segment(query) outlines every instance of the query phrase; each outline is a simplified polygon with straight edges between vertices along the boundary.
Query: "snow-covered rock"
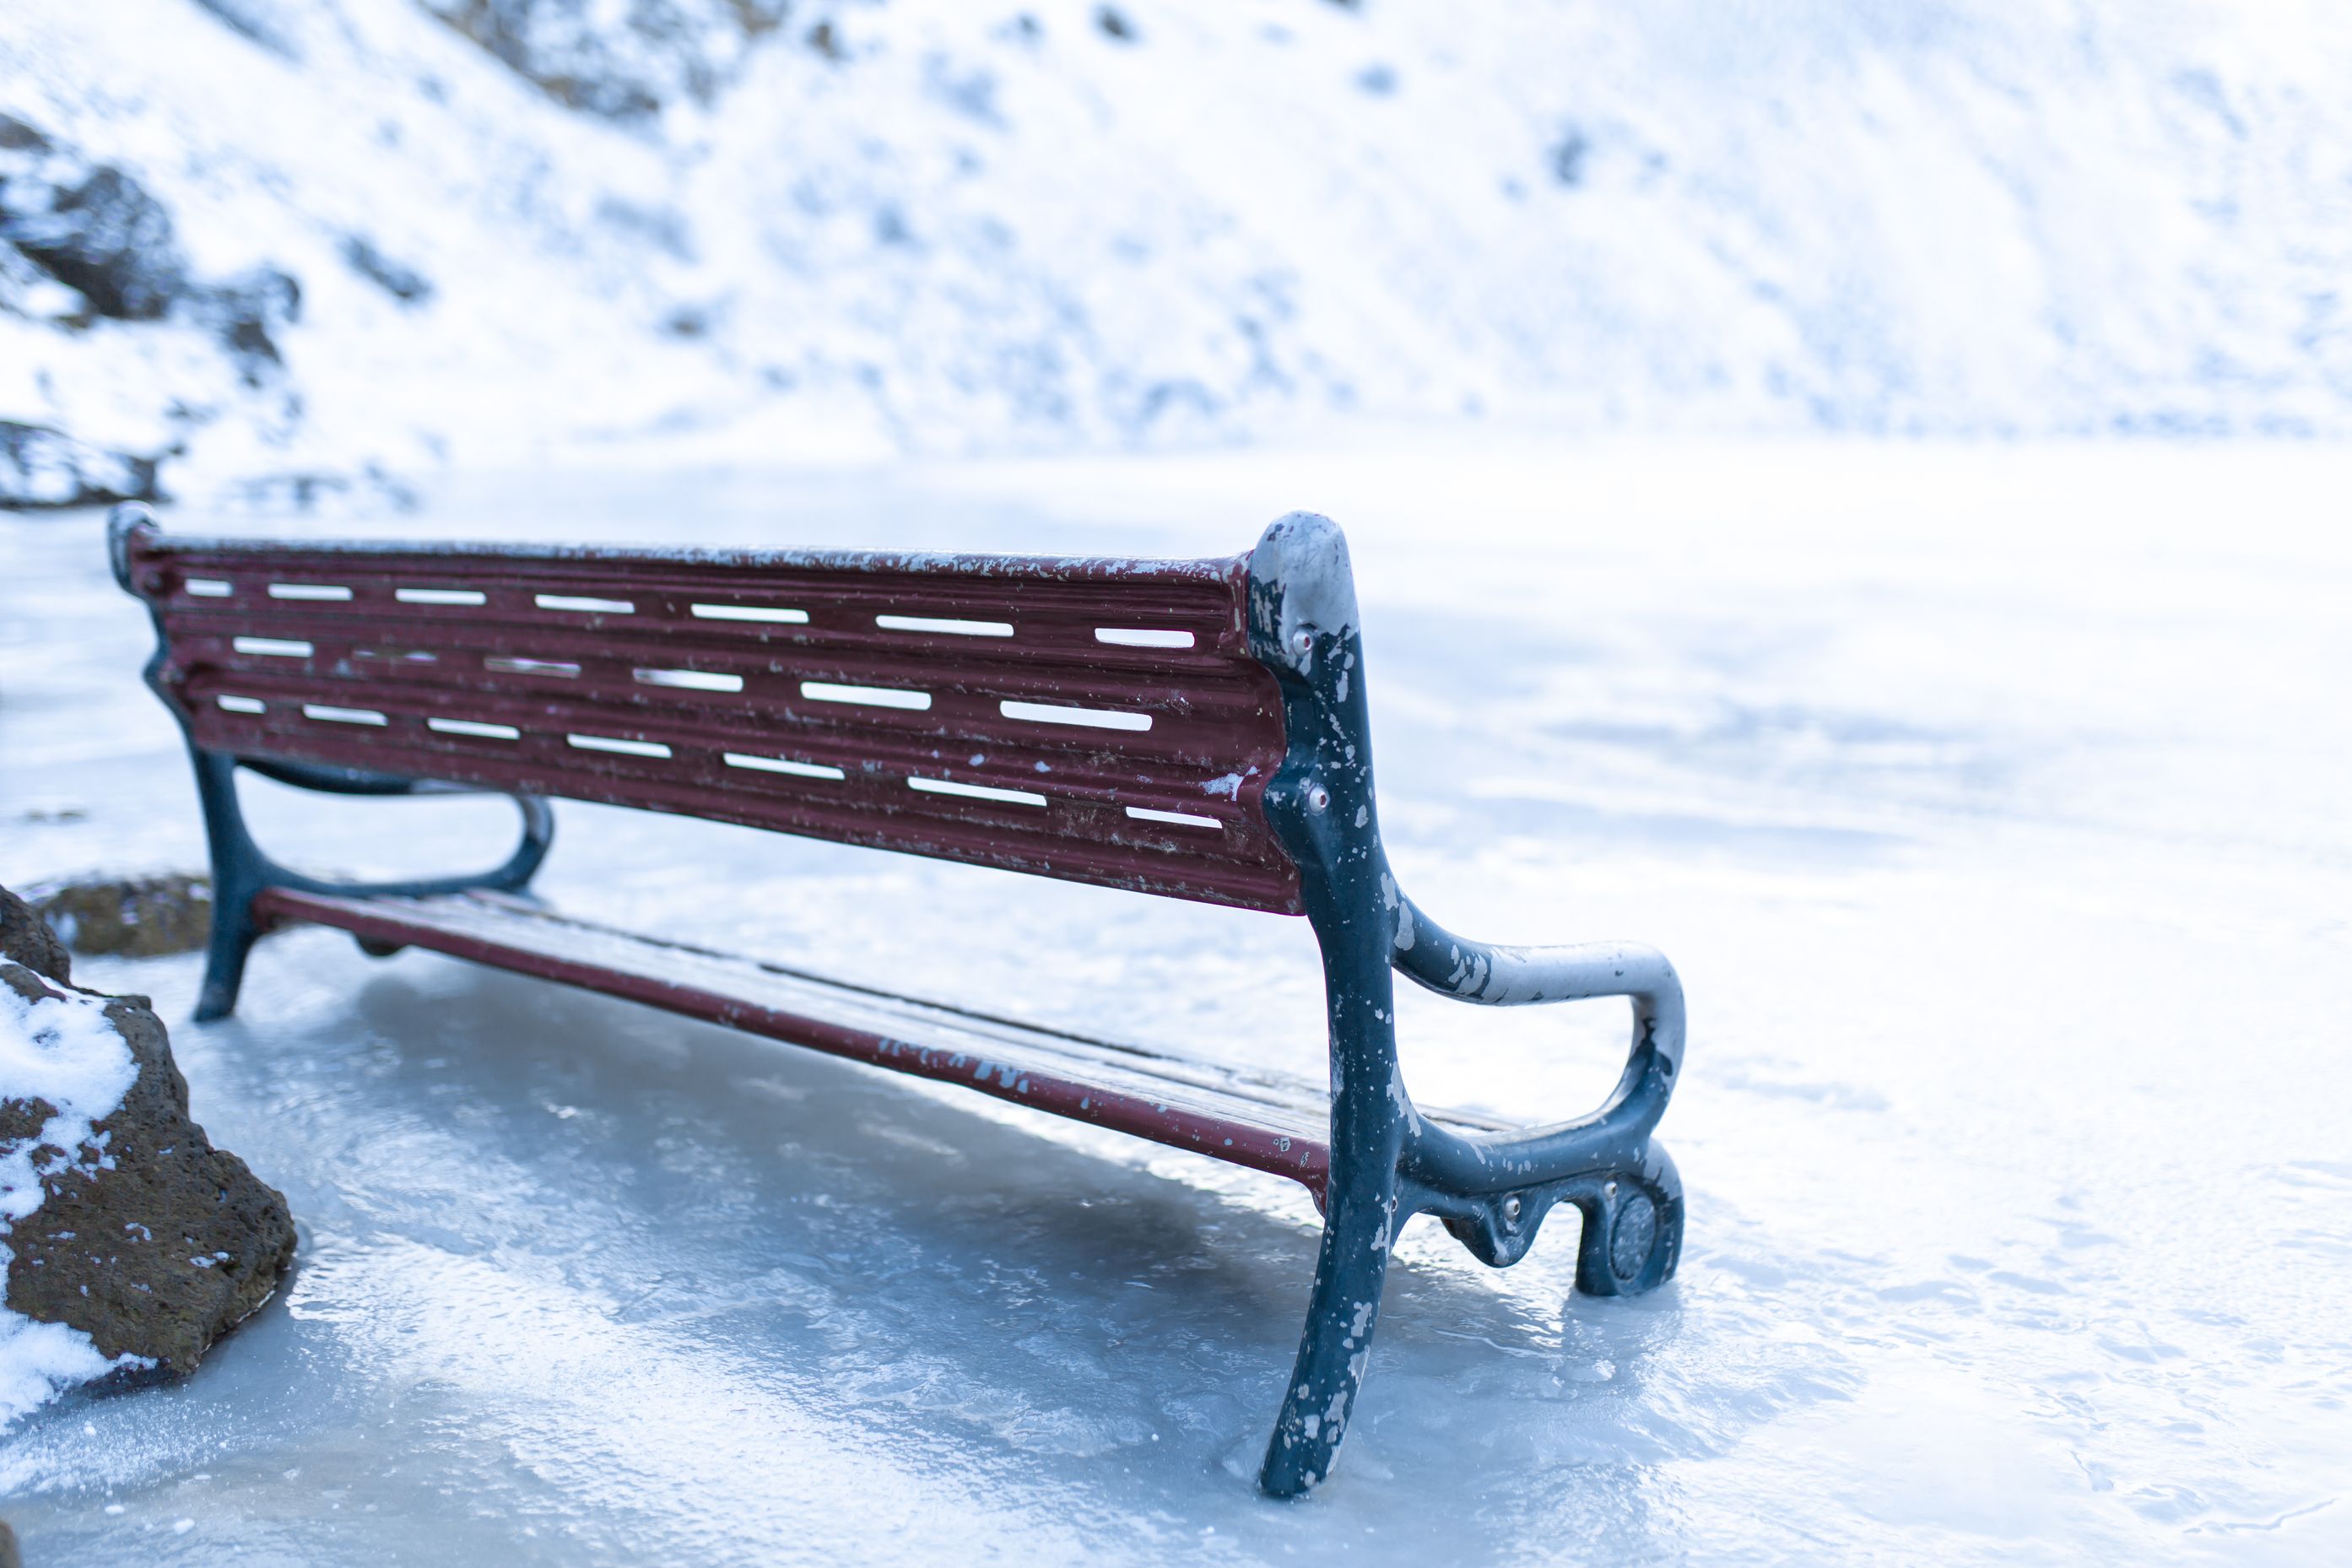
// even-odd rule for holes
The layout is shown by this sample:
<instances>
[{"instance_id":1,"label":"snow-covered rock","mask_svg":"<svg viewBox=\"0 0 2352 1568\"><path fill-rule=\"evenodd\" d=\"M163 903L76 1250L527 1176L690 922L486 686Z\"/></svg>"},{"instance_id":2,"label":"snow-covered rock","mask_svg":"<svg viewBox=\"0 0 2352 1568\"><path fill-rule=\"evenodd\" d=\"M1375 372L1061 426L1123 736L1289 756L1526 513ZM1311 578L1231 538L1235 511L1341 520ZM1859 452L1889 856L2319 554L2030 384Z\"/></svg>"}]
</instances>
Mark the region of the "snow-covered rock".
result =
<instances>
[{"instance_id":1,"label":"snow-covered rock","mask_svg":"<svg viewBox=\"0 0 2352 1568\"><path fill-rule=\"evenodd\" d=\"M173 1061L165 1029L142 997L110 997L72 985L65 952L20 899L0 888L0 1422L79 1382L190 1372L211 1343L268 1300L291 1257L296 1237L283 1198L188 1118L188 1088Z\"/></svg>"},{"instance_id":2,"label":"snow-covered rock","mask_svg":"<svg viewBox=\"0 0 2352 1568\"><path fill-rule=\"evenodd\" d=\"M2033 434L2132 431L2295 434L2352 430L2352 17L2323 6L2232 6L2212 0L1599 7L1310 0L1208 8L1165 0L17 0L0 14L0 109L116 217L120 313L73 308L83 251L0 247L0 417L113 452L163 457L168 490L400 495L448 465L524 465L575 453L761 458L1226 440L1356 416L1483 416L1560 430Z\"/></svg>"},{"instance_id":3,"label":"snow-covered rock","mask_svg":"<svg viewBox=\"0 0 2352 1568\"><path fill-rule=\"evenodd\" d=\"M156 500L156 459L97 449L56 430L0 421L0 506L20 509L78 507L124 500Z\"/></svg>"}]
</instances>

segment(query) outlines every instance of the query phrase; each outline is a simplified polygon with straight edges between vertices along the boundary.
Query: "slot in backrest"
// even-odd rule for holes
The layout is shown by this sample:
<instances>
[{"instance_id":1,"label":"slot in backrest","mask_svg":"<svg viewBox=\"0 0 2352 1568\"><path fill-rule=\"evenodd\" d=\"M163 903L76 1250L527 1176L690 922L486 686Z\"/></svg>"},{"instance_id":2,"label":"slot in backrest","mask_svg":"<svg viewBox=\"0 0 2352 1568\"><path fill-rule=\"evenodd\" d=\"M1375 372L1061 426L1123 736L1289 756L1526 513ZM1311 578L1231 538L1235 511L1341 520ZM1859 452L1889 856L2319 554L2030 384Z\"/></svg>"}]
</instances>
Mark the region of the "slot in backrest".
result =
<instances>
[{"instance_id":1,"label":"slot in backrest","mask_svg":"<svg viewBox=\"0 0 2352 1568\"><path fill-rule=\"evenodd\" d=\"M167 645L158 683L201 746L243 756L307 762L642 807L1244 907L1297 911L1297 876L1264 820L1259 795L1284 756L1280 700L1272 677L1246 651L1244 563L970 557L399 547L195 540L140 530L129 542L131 583L154 608Z\"/></svg>"}]
</instances>

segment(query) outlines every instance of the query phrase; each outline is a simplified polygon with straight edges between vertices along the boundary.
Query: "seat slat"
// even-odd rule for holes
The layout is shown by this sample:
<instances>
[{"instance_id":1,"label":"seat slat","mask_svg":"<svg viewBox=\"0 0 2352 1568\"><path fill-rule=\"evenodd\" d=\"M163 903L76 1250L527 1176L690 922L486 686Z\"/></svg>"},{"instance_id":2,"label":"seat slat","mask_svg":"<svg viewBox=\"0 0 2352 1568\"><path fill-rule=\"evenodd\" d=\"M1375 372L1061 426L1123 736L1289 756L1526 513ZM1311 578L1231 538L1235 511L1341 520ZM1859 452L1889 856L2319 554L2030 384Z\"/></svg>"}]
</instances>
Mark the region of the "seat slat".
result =
<instances>
[{"instance_id":1,"label":"seat slat","mask_svg":"<svg viewBox=\"0 0 2352 1568\"><path fill-rule=\"evenodd\" d=\"M348 899L276 889L262 894L256 909L278 922L305 921L336 927L375 941L410 944L649 1005L777 1040L978 1090L1001 1099L1297 1180L1319 1194L1328 1167L1327 1095L1320 1086L1054 1031L845 984L788 969L568 920L520 900L480 892L432 899Z\"/></svg>"},{"instance_id":2,"label":"seat slat","mask_svg":"<svg viewBox=\"0 0 2352 1568\"><path fill-rule=\"evenodd\" d=\"M413 945L646 1004L777 1040L974 1089L1016 1103L1298 1181L1319 1196L1328 1171L1328 1089L1308 1080L1055 1030L822 977L798 970L677 942L662 942L568 918L528 900L480 892L430 898L344 898L279 889L262 893L256 908L273 921L324 924L382 942ZM1512 1123L1468 1111L1423 1111L1448 1127L1482 1133L1515 1131Z\"/></svg>"}]
</instances>

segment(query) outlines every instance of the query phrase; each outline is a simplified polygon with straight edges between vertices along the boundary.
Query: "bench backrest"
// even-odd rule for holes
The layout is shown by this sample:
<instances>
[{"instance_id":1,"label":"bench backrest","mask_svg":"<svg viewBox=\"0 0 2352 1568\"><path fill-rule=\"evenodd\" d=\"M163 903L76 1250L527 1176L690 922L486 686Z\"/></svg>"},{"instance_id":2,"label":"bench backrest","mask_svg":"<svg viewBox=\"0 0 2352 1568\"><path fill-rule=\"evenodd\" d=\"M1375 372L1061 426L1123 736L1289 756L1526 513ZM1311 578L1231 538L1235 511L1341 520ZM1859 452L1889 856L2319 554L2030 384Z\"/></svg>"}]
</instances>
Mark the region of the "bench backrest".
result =
<instances>
[{"instance_id":1,"label":"bench backrest","mask_svg":"<svg viewBox=\"0 0 2352 1568\"><path fill-rule=\"evenodd\" d=\"M1259 796L1286 753L1282 705L1274 677L1250 655L1245 626L1247 559L1182 561L221 541L167 534L144 522L121 539L117 570L152 610L163 646L150 679L203 750L667 811L819 837L1265 910L1299 911L1298 875L1265 820Z\"/></svg>"}]
</instances>

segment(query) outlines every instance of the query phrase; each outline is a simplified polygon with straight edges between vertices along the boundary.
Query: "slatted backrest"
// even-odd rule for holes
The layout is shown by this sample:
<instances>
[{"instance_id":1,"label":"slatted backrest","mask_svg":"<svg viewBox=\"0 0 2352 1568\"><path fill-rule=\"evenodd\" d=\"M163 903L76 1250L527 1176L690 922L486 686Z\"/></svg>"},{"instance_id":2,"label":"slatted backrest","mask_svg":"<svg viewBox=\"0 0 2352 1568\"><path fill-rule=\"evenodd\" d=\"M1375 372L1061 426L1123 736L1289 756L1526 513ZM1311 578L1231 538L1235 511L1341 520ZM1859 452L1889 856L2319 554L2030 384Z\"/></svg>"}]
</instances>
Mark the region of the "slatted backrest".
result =
<instances>
[{"instance_id":1,"label":"slatted backrest","mask_svg":"<svg viewBox=\"0 0 2352 1568\"><path fill-rule=\"evenodd\" d=\"M126 584L152 606L165 645L156 681L199 747L244 757L300 762L635 806L1224 904L1297 912L1297 874L1265 824L1259 797L1285 754L1281 705L1273 677L1249 655L1244 628L1246 559L1204 562L286 542L188 539L140 523L117 546Z\"/></svg>"}]
</instances>

